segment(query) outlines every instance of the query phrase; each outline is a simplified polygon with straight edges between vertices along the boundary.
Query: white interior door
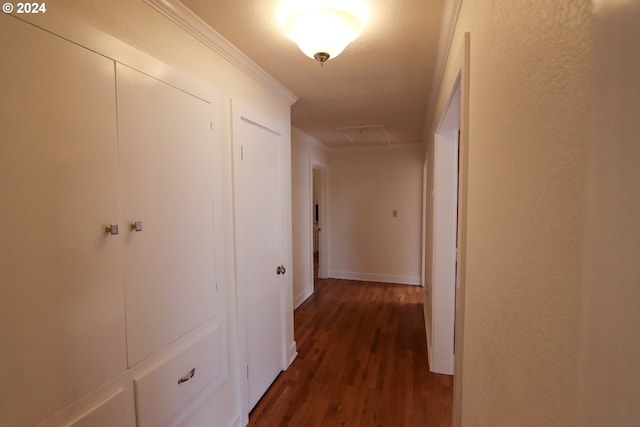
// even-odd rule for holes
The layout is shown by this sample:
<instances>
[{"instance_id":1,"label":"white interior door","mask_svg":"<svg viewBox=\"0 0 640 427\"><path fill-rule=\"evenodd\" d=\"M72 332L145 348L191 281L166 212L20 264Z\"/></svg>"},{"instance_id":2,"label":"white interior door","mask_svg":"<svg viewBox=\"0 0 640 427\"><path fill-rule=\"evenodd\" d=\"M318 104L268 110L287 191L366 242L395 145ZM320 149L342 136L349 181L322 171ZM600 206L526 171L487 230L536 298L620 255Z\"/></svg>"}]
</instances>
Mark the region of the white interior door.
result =
<instances>
[{"instance_id":1,"label":"white interior door","mask_svg":"<svg viewBox=\"0 0 640 427\"><path fill-rule=\"evenodd\" d=\"M276 272L282 263L282 207L280 153L281 138L279 134L245 119L240 119L236 133L236 148L240 149L240 159L236 158L235 169L236 223L238 252L238 280L242 282L246 307L248 383L248 397L249 409L253 408L281 370L283 357L283 312L281 290L283 275Z\"/></svg>"}]
</instances>

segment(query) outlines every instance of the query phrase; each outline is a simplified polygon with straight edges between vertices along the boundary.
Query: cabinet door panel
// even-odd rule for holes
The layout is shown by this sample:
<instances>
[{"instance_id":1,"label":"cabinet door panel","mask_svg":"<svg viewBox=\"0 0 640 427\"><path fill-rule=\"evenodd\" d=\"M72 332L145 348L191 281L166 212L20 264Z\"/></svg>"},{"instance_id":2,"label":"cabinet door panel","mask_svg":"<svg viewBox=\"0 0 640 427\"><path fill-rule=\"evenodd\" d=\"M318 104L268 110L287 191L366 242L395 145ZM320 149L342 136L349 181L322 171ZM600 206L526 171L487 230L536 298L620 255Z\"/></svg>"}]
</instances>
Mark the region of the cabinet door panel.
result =
<instances>
[{"instance_id":1,"label":"cabinet door panel","mask_svg":"<svg viewBox=\"0 0 640 427\"><path fill-rule=\"evenodd\" d=\"M0 105L0 266L0 340L2 347L0 354L0 425L33 425L126 369L124 298L120 257L121 238L105 234L105 225L118 223L119 209L117 190L117 137L113 62L78 46L2 13L0 17L0 45L2 93Z\"/></svg>"},{"instance_id":2,"label":"cabinet door panel","mask_svg":"<svg viewBox=\"0 0 640 427\"><path fill-rule=\"evenodd\" d=\"M128 362L132 366L215 315L217 302L215 277L213 204L214 198L214 175L213 166L214 146L210 105L201 99L119 64L117 70L118 113L121 191L124 220L128 223L141 220L142 231L134 231L126 227L124 260L127 326Z\"/></svg>"},{"instance_id":3,"label":"cabinet door panel","mask_svg":"<svg viewBox=\"0 0 640 427\"><path fill-rule=\"evenodd\" d=\"M219 326L207 331L183 349L136 376L134 380L138 421L138 427L147 427L164 426L173 417L181 411L201 393L206 387L218 385L222 382L222 353L224 351Z\"/></svg>"}]
</instances>

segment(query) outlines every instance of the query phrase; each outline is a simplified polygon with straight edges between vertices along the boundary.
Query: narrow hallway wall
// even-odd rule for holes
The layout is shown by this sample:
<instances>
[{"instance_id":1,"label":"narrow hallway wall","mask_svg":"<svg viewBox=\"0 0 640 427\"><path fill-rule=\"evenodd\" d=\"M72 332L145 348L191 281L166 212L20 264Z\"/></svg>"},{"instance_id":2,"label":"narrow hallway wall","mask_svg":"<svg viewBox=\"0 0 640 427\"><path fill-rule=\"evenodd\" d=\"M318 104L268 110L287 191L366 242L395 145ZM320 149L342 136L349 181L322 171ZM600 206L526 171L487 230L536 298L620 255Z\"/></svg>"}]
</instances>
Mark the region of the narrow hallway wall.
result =
<instances>
[{"instance_id":1,"label":"narrow hallway wall","mask_svg":"<svg viewBox=\"0 0 640 427\"><path fill-rule=\"evenodd\" d=\"M576 421L581 293L583 270L587 152L589 128L590 3L586 1L560 0L551 2L511 2L490 0L480 2L462 1L441 89L450 87L457 74L452 65L460 50L465 32L470 32L470 69L466 252L463 375L456 378L456 405L461 411L453 425L493 426L574 425ZM426 136L430 162L428 169L433 172L433 136L449 94L442 91L431 117L431 128ZM427 247L427 260L432 255Z\"/></svg>"}]
</instances>

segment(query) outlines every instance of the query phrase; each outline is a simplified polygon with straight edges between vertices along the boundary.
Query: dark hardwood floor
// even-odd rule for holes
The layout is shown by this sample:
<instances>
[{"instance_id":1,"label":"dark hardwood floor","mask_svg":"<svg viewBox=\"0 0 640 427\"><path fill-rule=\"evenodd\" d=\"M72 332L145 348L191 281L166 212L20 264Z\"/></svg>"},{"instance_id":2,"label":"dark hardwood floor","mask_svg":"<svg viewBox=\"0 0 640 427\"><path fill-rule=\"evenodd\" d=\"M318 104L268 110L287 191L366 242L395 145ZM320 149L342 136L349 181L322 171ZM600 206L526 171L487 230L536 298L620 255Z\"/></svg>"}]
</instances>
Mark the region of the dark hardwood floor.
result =
<instances>
[{"instance_id":1,"label":"dark hardwood floor","mask_svg":"<svg viewBox=\"0 0 640 427\"><path fill-rule=\"evenodd\" d=\"M316 281L316 293L295 311L295 335L299 354L287 371L282 373L250 414L249 426L451 426L453 377L429 373L428 369L422 303L422 287L330 279Z\"/></svg>"}]
</instances>

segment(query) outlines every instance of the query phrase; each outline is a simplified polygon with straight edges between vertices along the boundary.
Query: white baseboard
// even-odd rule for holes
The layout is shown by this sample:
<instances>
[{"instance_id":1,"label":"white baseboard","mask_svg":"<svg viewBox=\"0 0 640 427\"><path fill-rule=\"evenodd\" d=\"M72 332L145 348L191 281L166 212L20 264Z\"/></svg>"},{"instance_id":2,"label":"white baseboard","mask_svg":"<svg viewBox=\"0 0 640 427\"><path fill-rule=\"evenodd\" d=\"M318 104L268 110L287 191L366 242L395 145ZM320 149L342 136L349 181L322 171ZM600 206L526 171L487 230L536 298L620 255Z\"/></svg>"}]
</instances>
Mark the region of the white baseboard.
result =
<instances>
[{"instance_id":1,"label":"white baseboard","mask_svg":"<svg viewBox=\"0 0 640 427\"><path fill-rule=\"evenodd\" d=\"M352 272L345 271L329 270L329 277L333 278L350 280L365 281L370 281L387 283L391 283L411 285L415 285L420 286L421 284L420 276L391 275L370 273Z\"/></svg>"},{"instance_id":2,"label":"white baseboard","mask_svg":"<svg viewBox=\"0 0 640 427\"><path fill-rule=\"evenodd\" d=\"M287 368L291 365L297 356L298 354L297 349L297 345L295 341L293 341L290 345L288 349L287 360L288 361Z\"/></svg>"},{"instance_id":3,"label":"white baseboard","mask_svg":"<svg viewBox=\"0 0 640 427\"><path fill-rule=\"evenodd\" d=\"M295 296L294 301L294 309L298 308L303 302L313 294L313 285L306 287L302 292Z\"/></svg>"}]
</instances>

